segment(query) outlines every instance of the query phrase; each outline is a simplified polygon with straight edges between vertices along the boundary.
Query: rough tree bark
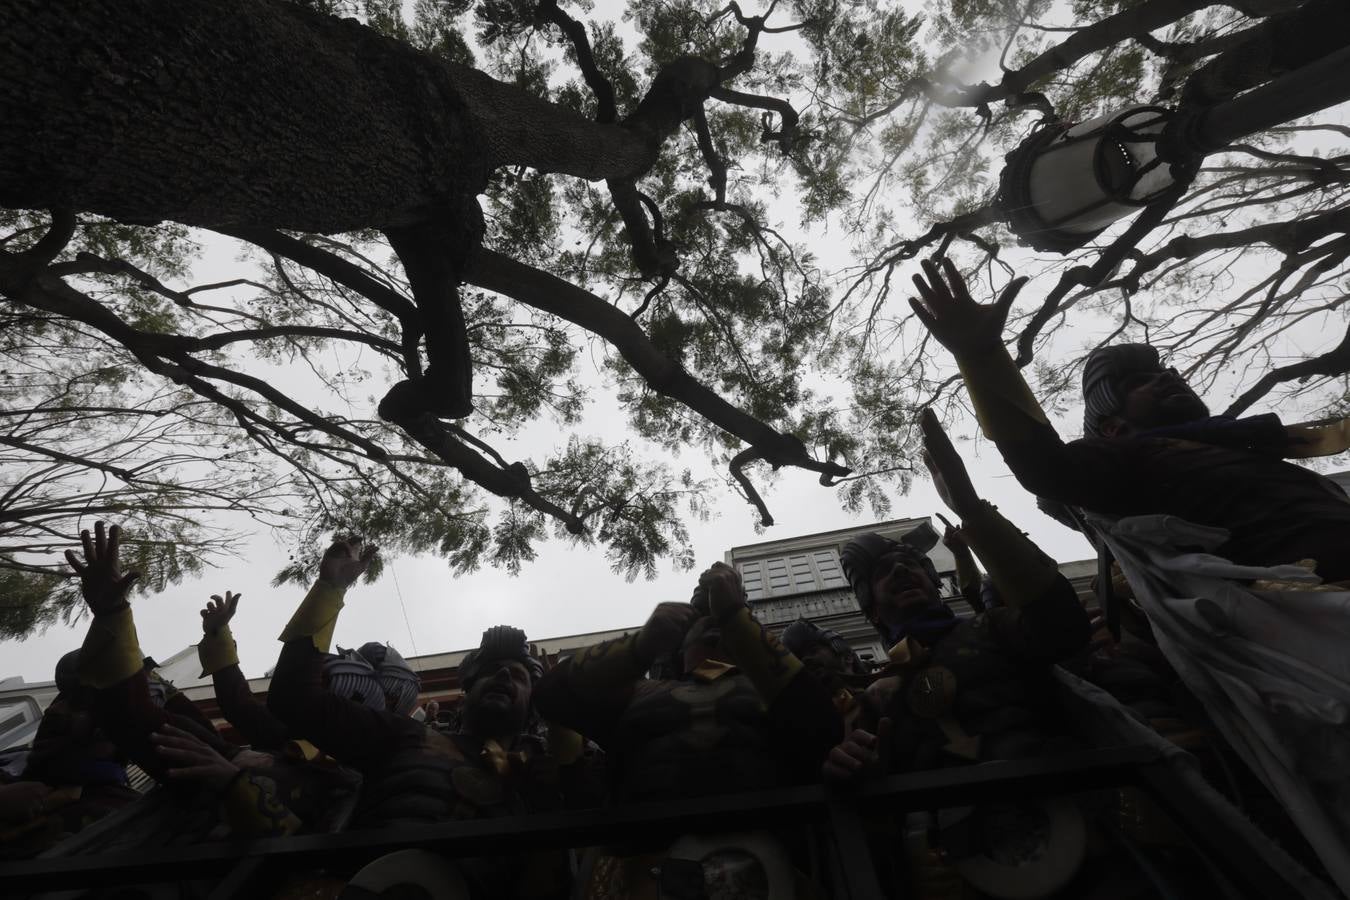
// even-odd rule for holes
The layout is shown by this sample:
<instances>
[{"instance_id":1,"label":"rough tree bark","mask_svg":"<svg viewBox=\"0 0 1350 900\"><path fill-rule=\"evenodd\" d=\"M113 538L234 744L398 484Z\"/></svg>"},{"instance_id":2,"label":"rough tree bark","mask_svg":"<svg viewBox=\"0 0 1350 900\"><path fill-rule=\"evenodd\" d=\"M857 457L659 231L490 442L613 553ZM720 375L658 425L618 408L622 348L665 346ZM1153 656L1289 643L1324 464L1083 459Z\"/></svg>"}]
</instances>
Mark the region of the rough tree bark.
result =
<instances>
[{"instance_id":1,"label":"rough tree bark","mask_svg":"<svg viewBox=\"0 0 1350 900\"><path fill-rule=\"evenodd\" d=\"M359 25L270 0L147 0L62 2L10 0L0 5L0 205L18 208L70 208L138 223L171 220L198 226L254 225L325 233L411 225L480 192L492 167L516 163L591 179L633 175L649 167L656 153L648 140L615 125L595 124L476 71L445 63Z\"/></svg>"}]
</instances>

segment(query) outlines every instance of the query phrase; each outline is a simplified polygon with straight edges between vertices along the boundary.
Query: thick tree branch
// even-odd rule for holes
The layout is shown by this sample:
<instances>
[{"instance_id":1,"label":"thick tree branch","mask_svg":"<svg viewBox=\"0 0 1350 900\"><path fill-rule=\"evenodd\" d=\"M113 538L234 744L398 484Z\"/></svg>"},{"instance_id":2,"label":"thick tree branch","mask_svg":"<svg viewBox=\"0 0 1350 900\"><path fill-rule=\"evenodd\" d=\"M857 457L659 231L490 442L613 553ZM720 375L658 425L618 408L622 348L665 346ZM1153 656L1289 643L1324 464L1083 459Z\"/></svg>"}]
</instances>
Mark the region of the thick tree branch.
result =
<instances>
[{"instance_id":1,"label":"thick tree branch","mask_svg":"<svg viewBox=\"0 0 1350 900\"><path fill-rule=\"evenodd\" d=\"M758 450L753 447L749 447L736 454L729 463L730 473L740 486L747 501L751 503L759 511L761 526L768 527L774 525L774 520L765 502L743 471L745 465L762 458Z\"/></svg>"},{"instance_id":2,"label":"thick tree branch","mask_svg":"<svg viewBox=\"0 0 1350 900\"><path fill-rule=\"evenodd\" d=\"M710 91L710 96L721 101L741 106L768 110L779 114L781 122L778 131L772 130L769 115L764 115L764 130L761 136L762 141L776 141L784 154L790 153L796 133L796 126L799 120L798 114L788 101L777 98L760 96L719 87Z\"/></svg>"},{"instance_id":3,"label":"thick tree branch","mask_svg":"<svg viewBox=\"0 0 1350 900\"><path fill-rule=\"evenodd\" d=\"M1147 35L1210 5L1212 0L1144 0L1106 18L1076 30L1060 43L1040 54L1016 70L1006 71L999 83L975 85L948 95L945 104L980 107L1022 95L1041 79L1070 68L1084 58L1140 35Z\"/></svg>"},{"instance_id":4,"label":"thick tree branch","mask_svg":"<svg viewBox=\"0 0 1350 900\"><path fill-rule=\"evenodd\" d=\"M605 339L655 391L679 401L727 432L759 450L764 460L775 466L794 466L836 476L848 474L845 467L811 458L800 440L790 434L783 434L736 407L697 380L658 349L634 321L617 308L581 288L493 251L483 250L465 274L466 282L513 298L518 301L571 322Z\"/></svg>"},{"instance_id":5,"label":"thick tree branch","mask_svg":"<svg viewBox=\"0 0 1350 900\"><path fill-rule=\"evenodd\" d=\"M452 418L464 418L472 412L472 363L467 328L459 296L459 283L463 266L481 238L481 231L465 224L465 216L473 215L473 224L482 225L475 206L472 211L445 214L444 220L413 227L386 231L386 235L403 265L414 295L426 339L428 366L423 378L413 378L398 396L399 402L405 404L416 398L420 411ZM406 418L411 414L406 410L399 415Z\"/></svg>"},{"instance_id":6,"label":"thick tree branch","mask_svg":"<svg viewBox=\"0 0 1350 900\"><path fill-rule=\"evenodd\" d=\"M404 296L371 276L360 267L334 253L271 229L249 226L216 228L218 232L255 245L269 252L289 259L326 277L366 298L399 321L402 336L401 350L405 366L411 376L418 377L423 373L418 346L424 329L416 305Z\"/></svg>"},{"instance_id":7,"label":"thick tree branch","mask_svg":"<svg viewBox=\"0 0 1350 900\"><path fill-rule=\"evenodd\" d=\"M605 125L617 121L617 108L613 86L607 77L600 71L584 25L560 9L556 0L541 0L536 12L537 16L558 26L571 43L584 79L596 99L596 121Z\"/></svg>"},{"instance_id":8,"label":"thick tree branch","mask_svg":"<svg viewBox=\"0 0 1350 900\"><path fill-rule=\"evenodd\" d=\"M1297 363L1276 368L1268 372L1255 384L1236 399L1223 413L1228 416L1239 416L1280 383L1295 380L1303 381L1318 376L1338 376L1350 372L1350 330L1333 350L1319 356Z\"/></svg>"},{"instance_id":9,"label":"thick tree branch","mask_svg":"<svg viewBox=\"0 0 1350 900\"><path fill-rule=\"evenodd\" d=\"M520 463L512 463L503 468L488 460L455 435L465 433L460 429L426 414L405 416L381 403L380 415L397 425L415 441L446 464L455 468L468 479L501 497L519 500L534 509L558 520L573 534L583 534L586 526L581 519L538 494L533 488L528 470Z\"/></svg>"},{"instance_id":10,"label":"thick tree branch","mask_svg":"<svg viewBox=\"0 0 1350 900\"><path fill-rule=\"evenodd\" d=\"M1183 176L1133 221L1125 232L1103 251L1091 266L1075 266L1065 272L1023 329L1018 338L1017 364L1022 367L1029 365L1035 353L1035 342L1040 332L1059 311L1061 301L1074 286L1098 287L1134 249L1140 240L1157 226L1188 189L1191 178Z\"/></svg>"}]
</instances>

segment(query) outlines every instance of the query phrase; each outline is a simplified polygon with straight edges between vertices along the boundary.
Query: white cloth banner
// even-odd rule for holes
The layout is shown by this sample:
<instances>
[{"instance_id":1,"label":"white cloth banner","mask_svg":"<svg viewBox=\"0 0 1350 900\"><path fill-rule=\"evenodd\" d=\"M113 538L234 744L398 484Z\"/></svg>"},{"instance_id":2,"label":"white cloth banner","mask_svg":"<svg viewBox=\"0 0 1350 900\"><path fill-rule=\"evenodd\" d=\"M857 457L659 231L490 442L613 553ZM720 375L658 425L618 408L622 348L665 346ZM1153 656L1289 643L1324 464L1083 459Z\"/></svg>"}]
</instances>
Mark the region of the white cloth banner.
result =
<instances>
[{"instance_id":1,"label":"white cloth banner","mask_svg":"<svg viewBox=\"0 0 1350 900\"><path fill-rule=\"evenodd\" d=\"M1350 592L1300 589L1318 584L1319 578L1298 566L1253 567L1236 565L1209 552L1227 540L1228 532L1161 515L1111 519L1090 514L1087 519L1111 548L1152 626L1159 647L1235 750L1278 798L1343 892L1350 897ZM1273 591L1244 584L1253 580L1295 582Z\"/></svg>"}]
</instances>

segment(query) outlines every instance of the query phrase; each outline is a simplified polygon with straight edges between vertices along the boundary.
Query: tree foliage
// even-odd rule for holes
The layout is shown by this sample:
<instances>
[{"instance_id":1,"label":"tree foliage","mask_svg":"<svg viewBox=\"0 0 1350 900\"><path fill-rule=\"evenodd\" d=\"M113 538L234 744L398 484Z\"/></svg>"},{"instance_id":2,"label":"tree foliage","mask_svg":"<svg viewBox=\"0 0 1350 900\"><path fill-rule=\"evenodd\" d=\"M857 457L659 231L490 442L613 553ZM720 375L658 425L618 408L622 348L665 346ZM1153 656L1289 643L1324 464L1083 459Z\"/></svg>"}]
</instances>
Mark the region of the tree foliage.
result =
<instances>
[{"instance_id":1,"label":"tree foliage","mask_svg":"<svg viewBox=\"0 0 1350 900\"><path fill-rule=\"evenodd\" d=\"M922 253L953 253L987 290L999 287L1014 266L1038 277L1010 324L1023 363L1051 407L1069 403L1077 361L1092 344L1124 336L1152 339L1206 387L1238 369L1242 385L1325 387L1309 404L1344 402L1344 350L1300 367L1283 357L1342 345L1347 128L1331 120L1284 125L1206 160L1190 192L1151 228L1112 250L1127 221L1065 259L1017 250L993 203L1002 156L1043 120L1082 120L1113 109L1225 89L1214 67L1295 4L1278 0L1123 0L939 1L916 13L891 0L775 0L757 9L702 0L631 4L623 16L556 0L249 0L231 11L206 3L134 0L101 32L40 3L16 3L0 72L0 112L0 190L0 345L5 361L0 430L7 493L0 501L0 558L9 633L21 633L71 607L70 583L58 580L49 553L92 515L137 512L146 568L179 578L257 520L287 533L297 548L280 580L308 577L318 537L361 534L393 552L441 554L459 572L487 563L518 571L549 535L601 547L618 573L650 576L661 557L692 565L687 521L707 514L710 471L772 521L759 487L779 468L807 468L848 508L882 511L911 481L917 410L959 403L958 378L907 312L904 265ZM257 121L242 135L227 110L199 121L205 139L238 151L172 155L173 111L209 109L223 99L190 94L236 87ZM101 167L81 179L23 125L39 115L107 150ZM190 284L196 242L233 241L238 271L216 284ZM89 34L119 48L159 39L160 65L202 77L155 78L126 51L88 52ZM121 162L159 156L168 145L171 159L144 190L98 178ZM98 110L67 94L39 109L45 70L83 72ZM306 109L265 107L291 91L328 111L334 90L354 104L326 134ZM595 408L622 411L629 439L587 434ZM137 129L109 126L101 110L126 102ZM199 73L201 34L229 44ZM553 449L514 461L512 449L543 434ZM716 469L653 460L692 450ZM253 17L248 43L225 26ZM216 22L173 33L177 18Z\"/></svg>"}]
</instances>

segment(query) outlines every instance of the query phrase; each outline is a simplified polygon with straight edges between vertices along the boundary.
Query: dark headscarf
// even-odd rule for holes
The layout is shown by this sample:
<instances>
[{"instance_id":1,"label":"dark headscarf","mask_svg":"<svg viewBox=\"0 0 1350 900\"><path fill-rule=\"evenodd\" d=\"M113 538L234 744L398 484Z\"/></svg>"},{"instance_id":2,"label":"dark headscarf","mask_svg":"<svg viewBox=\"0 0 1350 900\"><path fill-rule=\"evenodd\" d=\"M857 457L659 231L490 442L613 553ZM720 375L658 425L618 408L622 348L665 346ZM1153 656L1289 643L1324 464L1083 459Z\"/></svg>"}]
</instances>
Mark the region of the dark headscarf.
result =
<instances>
[{"instance_id":1,"label":"dark headscarf","mask_svg":"<svg viewBox=\"0 0 1350 900\"><path fill-rule=\"evenodd\" d=\"M410 715L416 707L421 685L419 676L394 647L376 642L370 642L361 646L357 652L371 664L385 696L392 699L394 712L403 715Z\"/></svg>"},{"instance_id":2,"label":"dark headscarf","mask_svg":"<svg viewBox=\"0 0 1350 900\"><path fill-rule=\"evenodd\" d=\"M781 643L792 653L800 658L808 654L816 647L827 646L838 656L847 671L853 673L865 673L866 669L852 647L841 635L834 631L823 629L806 619L800 618L783 630L780 636Z\"/></svg>"},{"instance_id":3,"label":"dark headscarf","mask_svg":"<svg viewBox=\"0 0 1350 900\"><path fill-rule=\"evenodd\" d=\"M936 534L931 528L926 530L916 529L898 542L875 533L865 533L851 540L840 553L841 565L864 614L869 615L874 602L871 593L871 577L881 557L893 551L910 561L920 565L934 585L940 587L941 582L935 566L926 553L936 541ZM911 535L915 535L915 541L907 540Z\"/></svg>"},{"instance_id":4,"label":"dark headscarf","mask_svg":"<svg viewBox=\"0 0 1350 900\"><path fill-rule=\"evenodd\" d=\"M75 692L80 686L79 667L80 649L76 649L62 656L56 665L54 679L59 692L69 694Z\"/></svg>"},{"instance_id":5,"label":"dark headscarf","mask_svg":"<svg viewBox=\"0 0 1350 900\"><path fill-rule=\"evenodd\" d=\"M488 629L484 632L478 648L465 655L458 668L458 679L461 689L468 691L474 682L484 675L488 663L506 660L520 662L525 666L533 683L543 676L542 664L530 654L527 638L523 631L511 626L499 625Z\"/></svg>"},{"instance_id":6,"label":"dark headscarf","mask_svg":"<svg viewBox=\"0 0 1350 900\"><path fill-rule=\"evenodd\" d=\"M1101 437L1100 426L1105 419L1119 414L1124 406L1124 398L1119 388L1119 381L1126 375L1138 372L1161 372L1162 368L1158 351L1149 344L1119 344L1096 349L1088 355L1083 371L1084 435L1091 437Z\"/></svg>"}]
</instances>

